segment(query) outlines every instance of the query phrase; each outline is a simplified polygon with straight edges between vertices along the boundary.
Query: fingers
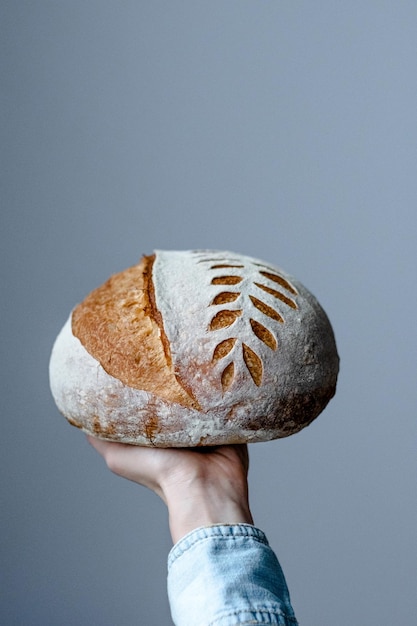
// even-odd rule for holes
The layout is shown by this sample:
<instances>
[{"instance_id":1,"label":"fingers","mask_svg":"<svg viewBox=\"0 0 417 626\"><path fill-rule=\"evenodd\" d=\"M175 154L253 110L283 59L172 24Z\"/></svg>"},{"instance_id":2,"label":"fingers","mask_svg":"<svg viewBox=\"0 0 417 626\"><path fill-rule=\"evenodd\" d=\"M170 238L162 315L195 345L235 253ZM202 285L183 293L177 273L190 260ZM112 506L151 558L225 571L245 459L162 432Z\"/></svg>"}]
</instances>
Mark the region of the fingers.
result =
<instances>
[{"instance_id":1,"label":"fingers","mask_svg":"<svg viewBox=\"0 0 417 626\"><path fill-rule=\"evenodd\" d=\"M117 474L122 473L125 463L124 459L129 455L127 448L131 447L124 444L113 442L105 441L89 435L87 435L87 438L90 443L104 459L110 470Z\"/></svg>"},{"instance_id":2,"label":"fingers","mask_svg":"<svg viewBox=\"0 0 417 626\"><path fill-rule=\"evenodd\" d=\"M92 447L93 447L104 457L106 452L108 448L109 442L101 440L97 438L90 435L85 436Z\"/></svg>"},{"instance_id":3,"label":"fingers","mask_svg":"<svg viewBox=\"0 0 417 626\"><path fill-rule=\"evenodd\" d=\"M152 454L152 450L147 448L119 443L104 441L88 435L87 438L89 442L105 460L107 466L113 473L143 485L153 487L150 483L154 483L149 473L150 464L149 458Z\"/></svg>"}]
</instances>

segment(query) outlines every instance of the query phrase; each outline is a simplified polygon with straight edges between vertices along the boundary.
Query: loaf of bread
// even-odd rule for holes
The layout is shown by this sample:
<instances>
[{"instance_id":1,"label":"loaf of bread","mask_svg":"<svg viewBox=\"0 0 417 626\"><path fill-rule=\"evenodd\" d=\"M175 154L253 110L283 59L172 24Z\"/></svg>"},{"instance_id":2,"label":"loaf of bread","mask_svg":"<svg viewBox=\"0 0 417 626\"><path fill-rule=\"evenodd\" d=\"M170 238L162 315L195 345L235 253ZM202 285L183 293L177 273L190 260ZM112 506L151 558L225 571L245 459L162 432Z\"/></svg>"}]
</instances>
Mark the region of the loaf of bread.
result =
<instances>
[{"instance_id":1,"label":"loaf of bread","mask_svg":"<svg viewBox=\"0 0 417 626\"><path fill-rule=\"evenodd\" d=\"M263 441L290 435L299 431L317 417L335 393L339 362L333 331L326 315L314 296L298 281L280 269L253 258L229 252L198 251L157 251L152 255L143 257L140 263L117 274L92 292L74 309L55 342L50 361L50 385L56 404L69 422L86 432L107 440L155 447L188 447Z\"/></svg>"}]
</instances>

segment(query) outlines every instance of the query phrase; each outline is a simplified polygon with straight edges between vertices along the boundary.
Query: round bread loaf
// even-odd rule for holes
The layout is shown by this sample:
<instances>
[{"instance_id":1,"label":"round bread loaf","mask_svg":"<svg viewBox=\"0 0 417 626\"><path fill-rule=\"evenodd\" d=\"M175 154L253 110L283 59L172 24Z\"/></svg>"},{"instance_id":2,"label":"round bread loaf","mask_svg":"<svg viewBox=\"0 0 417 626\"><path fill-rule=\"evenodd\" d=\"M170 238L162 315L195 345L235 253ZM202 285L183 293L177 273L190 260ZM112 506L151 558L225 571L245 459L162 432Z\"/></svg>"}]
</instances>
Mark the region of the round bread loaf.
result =
<instances>
[{"instance_id":1,"label":"round bread loaf","mask_svg":"<svg viewBox=\"0 0 417 626\"><path fill-rule=\"evenodd\" d=\"M287 436L299 431L317 417L335 393L339 362L333 331L326 315L313 295L298 281L281 270L255 259L232 252L209 251L156 251L152 256L144 256L140 263L115 275L91 293L74 309L55 342L50 361L50 384L55 403L70 423L99 438L132 444L161 447L186 447L264 441Z\"/></svg>"}]
</instances>

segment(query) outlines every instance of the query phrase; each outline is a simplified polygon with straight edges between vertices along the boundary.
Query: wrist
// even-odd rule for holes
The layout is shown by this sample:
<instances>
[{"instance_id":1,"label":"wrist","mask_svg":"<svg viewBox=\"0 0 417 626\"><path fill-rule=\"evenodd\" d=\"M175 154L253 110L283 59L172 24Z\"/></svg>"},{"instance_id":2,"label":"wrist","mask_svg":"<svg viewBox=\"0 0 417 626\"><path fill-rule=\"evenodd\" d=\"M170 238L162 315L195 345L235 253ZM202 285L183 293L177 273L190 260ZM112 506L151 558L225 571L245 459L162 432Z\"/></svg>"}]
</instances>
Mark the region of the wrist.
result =
<instances>
[{"instance_id":1,"label":"wrist","mask_svg":"<svg viewBox=\"0 0 417 626\"><path fill-rule=\"evenodd\" d=\"M246 523L253 524L253 520L249 506L246 488L238 489L234 486L232 491L216 483L205 484L199 483L195 484L182 485L172 490L167 490L164 494L166 503L168 507L170 530L174 544L186 534L199 527L220 524L233 524Z\"/></svg>"}]
</instances>

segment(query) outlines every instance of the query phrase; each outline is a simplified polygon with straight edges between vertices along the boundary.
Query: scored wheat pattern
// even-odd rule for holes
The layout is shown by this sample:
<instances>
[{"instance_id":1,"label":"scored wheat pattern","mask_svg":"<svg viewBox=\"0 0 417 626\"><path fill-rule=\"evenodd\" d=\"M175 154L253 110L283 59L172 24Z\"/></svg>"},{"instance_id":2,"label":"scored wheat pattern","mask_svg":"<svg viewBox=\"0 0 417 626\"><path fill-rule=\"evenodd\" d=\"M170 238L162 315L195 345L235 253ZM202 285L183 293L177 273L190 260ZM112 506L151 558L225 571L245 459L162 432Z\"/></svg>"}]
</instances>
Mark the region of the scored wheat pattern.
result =
<instances>
[{"instance_id":1,"label":"scored wheat pattern","mask_svg":"<svg viewBox=\"0 0 417 626\"><path fill-rule=\"evenodd\" d=\"M298 293L294 286L274 269L252 261L229 258L210 258L204 256L197 261L208 265L207 269L216 273L211 281L211 285L218 285L220 290L215 296L210 304L218 309L213 316L207 329L212 332L230 327L230 336L216 344L211 361L217 363L226 357L237 347L232 360L222 369L221 380L223 392L227 391L235 379L236 369L235 360L240 355L255 385L260 386L262 383L264 366L261 356L257 353L256 339L260 340L266 347L273 351L277 350L278 344L274 330L276 324L285 324L285 307L297 310L298 306L294 298ZM233 333L233 325L239 317L249 324L249 336L256 338L251 346L246 343ZM245 275L245 268L250 269L251 283L250 289L246 296L238 286L249 278ZM262 323L251 316L252 306L261 313ZM268 293L270 305L264 301L260 292ZM234 269L229 274L227 269Z\"/></svg>"}]
</instances>

